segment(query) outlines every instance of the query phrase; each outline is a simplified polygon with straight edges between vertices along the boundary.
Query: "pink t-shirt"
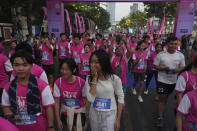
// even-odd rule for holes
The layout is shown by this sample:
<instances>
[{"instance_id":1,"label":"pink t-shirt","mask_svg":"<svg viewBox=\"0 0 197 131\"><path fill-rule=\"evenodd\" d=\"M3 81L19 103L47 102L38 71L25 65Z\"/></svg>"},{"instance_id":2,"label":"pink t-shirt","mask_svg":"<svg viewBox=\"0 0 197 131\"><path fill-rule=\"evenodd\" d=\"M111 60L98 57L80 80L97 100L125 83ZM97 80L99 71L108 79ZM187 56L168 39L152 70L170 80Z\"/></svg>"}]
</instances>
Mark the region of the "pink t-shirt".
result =
<instances>
[{"instance_id":1,"label":"pink t-shirt","mask_svg":"<svg viewBox=\"0 0 197 131\"><path fill-rule=\"evenodd\" d=\"M83 47L86 43L87 45L87 40L85 39L83 39L82 43Z\"/></svg>"},{"instance_id":2,"label":"pink t-shirt","mask_svg":"<svg viewBox=\"0 0 197 131\"><path fill-rule=\"evenodd\" d=\"M194 90L189 92L185 95L184 95L177 109L178 113L180 113L183 117L184 115L185 120L191 123L195 123L193 124L197 123L197 112L196 114L197 110L197 90ZM194 131L186 125L184 121L182 127L182 129L184 131Z\"/></svg>"},{"instance_id":3,"label":"pink t-shirt","mask_svg":"<svg viewBox=\"0 0 197 131\"><path fill-rule=\"evenodd\" d=\"M157 53L155 52L151 52L149 57L148 60L148 68L147 69L152 71L156 71L155 67L154 69L154 64L153 64L155 57L156 59Z\"/></svg>"},{"instance_id":4,"label":"pink t-shirt","mask_svg":"<svg viewBox=\"0 0 197 131\"><path fill-rule=\"evenodd\" d=\"M15 125L14 125L10 122L7 120L0 117L0 131L19 131L19 129L17 129Z\"/></svg>"},{"instance_id":5,"label":"pink t-shirt","mask_svg":"<svg viewBox=\"0 0 197 131\"><path fill-rule=\"evenodd\" d=\"M43 81L38 78L37 77L38 88L39 86L40 95L41 101L40 99L41 105L41 114L37 114L35 117L36 119L31 120L29 124L15 123L16 127L21 131L47 131L47 125L46 108L55 105L55 103L52 95L50 89L49 85L47 84ZM22 85L19 83L18 82L17 93L17 99L18 111L24 114L24 115L20 116L22 117L20 118L29 117L27 113L27 102L26 98L28 85ZM9 87L11 82L9 82L5 87L5 89L2 96L2 107L9 107L11 106L8 93Z\"/></svg>"},{"instance_id":6,"label":"pink t-shirt","mask_svg":"<svg viewBox=\"0 0 197 131\"><path fill-rule=\"evenodd\" d=\"M134 72L139 73L143 73L147 71L144 70L145 68L148 57L148 52L146 51L141 52L137 51L133 54L132 60L133 59L134 60L138 59L140 54L142 53L142 57L137 64L134 65Z\"/></svg>"},{"instance_id":7,"label":"pink t-shirt","mask_svg":"<svg viewBox=\"0 0 197 131\"><path fill-rule=\"evenodd\" d=\"M72 57L73 57L77 65L81 63L80 60L80 55L82 54L83 46L81 44L79 45L76 46L76 45L71 46L70 50L71 50Z\"/></svg>"},{"instance_id":8,"label":"pink t-shirt","mask_svg":"<svg viewBox=\"0 0 197 131\"><path fill-rule=\"evenodd\" d=\"M9 59L4 55L2 54L0 54L0 88L4 88L4 87L8 82L8 77L6 73L6 72L10 72L14 70L13 69Z\"/></svg>"},{"instance_id":9,"label":"pink t-shirt","mask_svg":"<svg viewBox=\"0 0 197 131\"><path fill-rule=\"evenodd\" d=\"M42 60L42 64L45 65L52 65L53 63L53 51L52 52L45 44L41 44L40 48L41 50ZM53 47L50 43L50 45L52 49L53 50Z\"/></svg>"},{"instance_id":10,"label":"pink t-shirt","mask_svg":"<svg viewBox=\"0 0 197 131\"><path fill-rule=\"evenodd\" d=\"M122 68L120 78L121 78L122 84L126 84L127 81L126 76L127 65L127 61L125 55L123 55L121 62L121 68L122 66L121 70ZM118 66L120 61L120 57L113 55L111 59L111 65L113 70Z\"/></svg>"},{"instance_id":11,"label":"pink t-shirt","mask_svg":"<svg viewBox=\"0 0 197 131\"><path fill-rule=\"evenodd\" d=\"M151 43L149 47L149 49L151 52L155 51L155 45L157 44Z\"/></svg>"},{"instance_id":12,"label":"pink t-shirt","mask_svg":"<svg viewBox=\"0 0 197 131\"><path fill-rule=\"evenodd\" d=\"M94 52L95 48L94 45L91 45L90 47L90 51L91 53Z\"/></svg>"},{"instance_id":13,"label":"pink t-shirt","mask_svg":"<svg viewBox=\"0 0 197 131\"><path fill-rule=\"evenodd\" d=\"M195 74L190 70L191 71L186 71L184 72L179 76L177 81L175 90L176 92L186 94L186 93L191 91L195 89L197 89L197 75Z\"/></svg>"},{"instance_id":14,"label":"pink t-shirt","mask_svg":"<svg viewBox=\"0 0 197 131\"><path fill-rule=\"evenodd\" d=\"M102 41L100 40L96 40L95 43L97 51L102 44Z\"/></svg>"},{"instance_id":15,"label":"pink t-shirt","mask_svg":"<svg viewBox=\"0 0 197 131\"><path fill-rule=\"evenodd\" d=\"M91 53L87 54L82 54L80 55L81 69L80 74L83 75L89 75L90 71L89 64L89 60ZM88 65L89 66L86 65L87 63Z\"/></svg>"},{"instance_id":16,"label":"pink t-shirt","mask_svg":"<svg viewBox=\"0 0 197 131\"><path fill-rule=\"evenodd\" d=\"M11 58L11 56L15 53L15 49L11 49L9 53L9 58Z\"/></svg>"},{"instance_id":17,"label":"pink t-shirt","mask_svg":"<svg viewBox=\"0 0 197 131\"><path fill-rule=\"evenodd\" d=\"M63 59L68 57L69 52L68 45L69 43L67 41L63 42L59 41L56 47L56 48L58 51L58 55L59 59Z\"/></svg>"},{"instance_id":18,"label":"pink t-shirt","mask_svg":"<svg viewBox=\"0 0 197 131\"><path fill-rule=\"evenodd\" d=\"M34 63L30 71L30 72L36 76L38 78L42 80L48 84L48 81L47 76L44 70L39 66L35 64ZM16 78L16 73L13 71L11 75L10 81L14 80L15 76Z\"/></svg>"},{"instance_id":19,"label":"pink t-shirt","mask_svg":"<svg viewBox=\"0 0 197 131\"><path fill-rule=\"evenodd\" d=\"M61 77L56 80L54 84L54 91L53 95L55 99L61 99L61 103L68 107L72 107L73 108L78 109L85 106L83 91L83 89L85 85L85 81L81 78L77 76L76 75L76 79L73 83L69 83L63 78L65 77ZM72 104L70 103L69 102L69 101L73 103Z\"/></svg>"},{"instance_id":20,"label":"pink t-shirt","mask_svg":"<svg viewBox=\"0 0 197 131\"><path fill-rule=\"evenodd\" d=\"M131 57L132 57L134 52L135 52L137 45L137 43L130 43L129 46L131 50Z\"/></svg>"}]
</instances>

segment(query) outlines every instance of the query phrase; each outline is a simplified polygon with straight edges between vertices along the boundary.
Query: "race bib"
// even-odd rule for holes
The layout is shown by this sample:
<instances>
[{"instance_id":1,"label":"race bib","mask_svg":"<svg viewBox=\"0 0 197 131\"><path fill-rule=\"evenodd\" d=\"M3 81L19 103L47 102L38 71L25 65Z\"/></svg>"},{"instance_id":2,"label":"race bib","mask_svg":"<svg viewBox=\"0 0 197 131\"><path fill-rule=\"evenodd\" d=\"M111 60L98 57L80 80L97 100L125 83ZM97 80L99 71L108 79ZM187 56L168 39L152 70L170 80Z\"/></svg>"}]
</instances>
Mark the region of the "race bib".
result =
<instances>
[{"instance_id":1,"label":"race bib","mask_svg":"<svg viewBox=\"0 0 197 131\"><path fill-rule=\"evenodd\" d=\"M144 63L138 63L138 64L137 68L140 69L144 69L145 65Z\"/></svg>"},{"instance_id":2,"label":"race bib","mask_svg":"<svg viewBox=\"0 0 197 131\"><path fill-rule=\"evenodd\" d=\"M42 56L42 60L49 60L49 55L45 55L47 54L43 55Z\"/></svg>"},{"instance_id":3,"label":"race bib","mask_svg":"<svg viewBox=\"0 0 197 131\"><path fill-rule=\"evenodd\" d=\"M110 109L111 105L111 99L101 98L95 98L95 100L93 104L93 107L97 109Z\"/></svg>"},{"instance_id":4,"label":"race bib","mask_svg":"<svg viewBox=\"0 0 197 131\"><path fill-rule=\"evenodd\" d=\"M61 51L63 52L60 52L60 56L66 56L66 52L65 51Z\"/></svg>"},{"instance_id":5,"label":"race bib","mask_svg":"<svg viewBox=\"0 0 197 131\"><path fill-rule=\"evenodd\" d=\"M74 58L74 59L76 63L80 63L80 58Z\"/></svg>"},{"instance_id":6,"label":"race bib","mask_svg":"<svg viewBox=\"0 0 197 131\"><path fill-rule=\"evenodd\" d=\"M32 124L36 123L36 117L34 116L29 116L27 112L27 110L22 110L24 111L19 111L20 121L19 119L16 123L16 125L25 125Z\"/></svg>"},{"instance_id":7,"label":"race bib","mask_svg":"<svg viewBox=\"0 0 197 131\"><path fill-rule=\"evenodd\" d=\"M83 65L82 70L85 71L90 71L90 70L89 66L87 66Z\"/></svg>"},{"instance_id":8,"label":"race bib","mask_svg":"<svg viewBox=\"0 0 197 131\"><path fill-rule=\"evenodd\" d=\"M78 99L74 98L65 98L67 99L63 99L63 102L65 106L73 108L71 107L78 107L79 105Z\"/></svg>"}]
</instances>

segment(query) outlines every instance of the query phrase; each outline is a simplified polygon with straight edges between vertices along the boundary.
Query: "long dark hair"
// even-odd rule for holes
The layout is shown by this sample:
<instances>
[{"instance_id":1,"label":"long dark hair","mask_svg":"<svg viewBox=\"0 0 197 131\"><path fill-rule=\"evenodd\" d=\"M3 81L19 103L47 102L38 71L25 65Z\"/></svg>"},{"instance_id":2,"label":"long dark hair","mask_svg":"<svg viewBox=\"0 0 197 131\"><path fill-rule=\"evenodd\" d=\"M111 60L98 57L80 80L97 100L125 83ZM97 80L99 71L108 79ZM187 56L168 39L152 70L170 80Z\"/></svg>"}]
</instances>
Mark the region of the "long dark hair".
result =
<instances>
[{"instance_id":1,"label":"long dark hair","mask_svg":"<svg viewBox=\"0 0 197 131\"><path fill-rule=\"evenodd\" d=\"M188 71L192 69L192 67L197 68L197 55L193 54L192 56L191 63L184 68L180 73L180 74L186 71Z\"/></svg>"},{"instance_id":2,"label":"long dark hair","mask_svg":"<svg viewBox=\"0 0 197 131\"><path fill-rule=\"evenodd\" d=\"M112 68L111 67L110 58L107 52L103 50L99 49L99 50L94 51L90 57L89 62L90 63L91 63L92 57L95 55L98 59L99 63L101 67L101 69L105 78L106 78L107 74L108 75L112 76L113 72ZM91 82L93 77L92 78L91 70L90 68L89 84Z\"/></svg>"}]
</instances>

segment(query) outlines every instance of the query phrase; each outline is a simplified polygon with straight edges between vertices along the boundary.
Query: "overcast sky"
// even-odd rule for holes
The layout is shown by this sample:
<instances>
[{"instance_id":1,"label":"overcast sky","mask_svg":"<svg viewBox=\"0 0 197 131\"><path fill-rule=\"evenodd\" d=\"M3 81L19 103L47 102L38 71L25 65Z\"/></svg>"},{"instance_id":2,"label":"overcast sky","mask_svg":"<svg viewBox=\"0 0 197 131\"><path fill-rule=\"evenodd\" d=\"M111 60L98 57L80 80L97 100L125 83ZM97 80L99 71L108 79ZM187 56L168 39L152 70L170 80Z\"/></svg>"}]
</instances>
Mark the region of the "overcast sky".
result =
<instances>
[{"instance_id":1,"label":"overcast sky","mask_svg":"<svg viewBox=\"0 0 197 131\"><path fill-rule=\"evenodd\" d=\"M124 17L128 15L130 11L130 6L133 4L130 2L126 3L128 2L117 2L116 5L115 20L116 21L120 21L122 17Z\"/></svg>"}]
</instances>

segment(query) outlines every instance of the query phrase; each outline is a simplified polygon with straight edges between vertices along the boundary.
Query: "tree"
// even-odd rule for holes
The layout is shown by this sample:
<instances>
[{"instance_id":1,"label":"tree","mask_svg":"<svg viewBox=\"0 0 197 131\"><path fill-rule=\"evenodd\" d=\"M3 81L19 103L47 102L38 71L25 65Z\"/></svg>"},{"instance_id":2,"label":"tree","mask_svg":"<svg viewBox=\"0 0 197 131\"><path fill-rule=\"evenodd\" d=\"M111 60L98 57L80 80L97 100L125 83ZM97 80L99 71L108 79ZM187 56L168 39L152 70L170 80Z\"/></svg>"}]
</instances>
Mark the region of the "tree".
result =
<instances>
[{"instance_id":1,"label":"tree","mask_svg":"<svg viewBox=\"0 0 197 131\"><path fill-rule=\"evenodd\" d=\"M79 15L84 17L84 21L86 21L86 26L88 29L86 18L88 18L94 21L96 25L97 25L99 29L104 30L108 29L110 26L109 18L110 18L109 14L106 10L101 7L100 7L98 2L85 2L87 3L81 2L67 2L64 4L64 8L65 8L69 11L70 15L71 23L74 23L75 19L74 14L76 12L78 12ZM74 25L73 26L74 28Z\"/></svg>"},{"instance_id":2,"label":"tree","mask_svg":"<svg viewBox=\"0 0 197 131\"><path fill-rule=\"evenodd\" d=\"M166 16L166 18L170 20L172 20L175 16L176 14L177 2L144 2L145 8L145 12L147 12L147 16L150 17L156 16L156 17L161 19L159 20L161 20L165 12Z\"/></svg>"}]
</instances>

